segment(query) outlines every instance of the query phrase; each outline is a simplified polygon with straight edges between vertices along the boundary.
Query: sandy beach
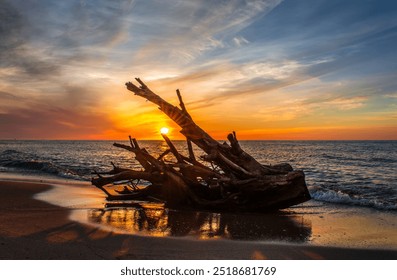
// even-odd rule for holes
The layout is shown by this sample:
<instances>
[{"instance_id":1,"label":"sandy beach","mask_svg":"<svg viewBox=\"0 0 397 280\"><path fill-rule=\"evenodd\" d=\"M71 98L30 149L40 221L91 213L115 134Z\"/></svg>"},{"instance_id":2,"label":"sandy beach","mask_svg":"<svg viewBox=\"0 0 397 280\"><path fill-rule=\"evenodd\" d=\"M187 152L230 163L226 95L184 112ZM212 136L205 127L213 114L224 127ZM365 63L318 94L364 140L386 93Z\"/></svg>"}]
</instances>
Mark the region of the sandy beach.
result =
<instances>
[{"instance_id":1,"label":"sandy beach","mask_svg":"<svg viewBox=\"0 0 397 280\"><path fill-rule=\"evenodd\" d=\"M355 216L350 214L340 215L330 215L307 213L307 223L311 224L310 240L301 244L280 242L224 240L203 240L187 238L142 236L118 231L111 231L99 224L79 222L74 219L72 213L83 204L89 207L98 207L104 202L100 195L92 197L85 197L71 186L55 184L49 180L4 176L0 183L0 259L18 260L23 259L60 259L64 260L85 259L248 259L272 259L276 260L289 259L397 259L397 236L396 225L391 223L386 214L379 218L375 215ZM79 205L72 207L63 207L43 201L43 196L51 196L54 201L58 193L58 200L74 204L79 201ZM331 242L342 238L340 243ZM67 195L62 195L62 191L69 194L69 200ZM86 183L85 187L91 189Z\"/></svg>"}]
</instances>

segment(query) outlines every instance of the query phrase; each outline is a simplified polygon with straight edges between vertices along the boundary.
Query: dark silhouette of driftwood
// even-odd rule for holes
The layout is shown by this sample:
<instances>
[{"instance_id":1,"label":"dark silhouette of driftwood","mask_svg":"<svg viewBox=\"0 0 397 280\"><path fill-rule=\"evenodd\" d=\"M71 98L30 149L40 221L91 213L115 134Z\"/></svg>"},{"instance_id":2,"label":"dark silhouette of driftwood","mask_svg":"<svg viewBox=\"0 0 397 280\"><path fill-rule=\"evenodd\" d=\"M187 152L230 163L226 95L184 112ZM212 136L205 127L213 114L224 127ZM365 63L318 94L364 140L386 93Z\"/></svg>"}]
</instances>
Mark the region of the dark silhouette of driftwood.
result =
<instances>
[{"instance_id":1,"label":"dark silhouette of driftwood","mask_svg":"<svg viewBox=\"0 0 397 280\"><path fill-rule=\"evenodd\" d=\"M241 148L234 131L227 136L229 143L221 143L215 140L195 123L186 108L178 89L177 94L180 104L180 109L167 102L147 87L140 79L136 77L137 85L130 82L126 83L127 89L139 96L159 106L160 110L181 127L181 132L186 138L188 155L181 154L166 135L162 135L169 148L157 158L149 154L145 149L140 147L136 139L130 137L130 145L114 143L115 146L132 152L143 169L139 170L120 168L113 164L113 170L103 174L97 174L91 183L107 194L107 200L132 200L139 199L163 201L167 206L176 208L187 207L202 209L237 211L265 211L286 208L307 201L310 197L302 171L296 171L287 163L272 166L261 164ZM205 154L199 162L194 154L192 143L198 146ZM111 191L112 186L116 185L120 182L131 182L124 186L123 190ZM151 183L147 187L137 186L137 180L143 180ZM168 154L172 154L174 161L170 162L163 159Z\"/></svg>"}]
</instances>

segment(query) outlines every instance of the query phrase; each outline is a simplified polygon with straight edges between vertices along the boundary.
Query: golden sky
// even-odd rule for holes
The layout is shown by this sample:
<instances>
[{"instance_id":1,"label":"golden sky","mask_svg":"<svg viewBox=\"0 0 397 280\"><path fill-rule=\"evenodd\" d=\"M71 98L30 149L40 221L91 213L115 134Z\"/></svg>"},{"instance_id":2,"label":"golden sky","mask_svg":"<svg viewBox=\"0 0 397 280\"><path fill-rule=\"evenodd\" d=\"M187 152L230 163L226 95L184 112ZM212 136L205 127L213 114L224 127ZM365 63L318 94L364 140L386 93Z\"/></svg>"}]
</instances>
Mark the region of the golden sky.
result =
<instances>
[{"instance_id":1,"label":"golden sky","mask_svg":"<svg viewBox=\"0 0 397 280\"><path fill-rule=\"evenodd\" d=\"M288 140L397 139L397 4L393 1L336 1L315 0L301 1L287 0L239 1L143 1L137 0L101 1L38 1L6 0L0 2L0 139L125 139L130 135L139 139L160 139L160 127L170 127L170 138L183 139L177 127L152 104L126 90L124 83L139 76L154 91L173 104L179 104L174 90L180 89L187 107L197 124L217 139L226 139L226 135L234 129L240 139Z\"/></svg>"}]
</instances>

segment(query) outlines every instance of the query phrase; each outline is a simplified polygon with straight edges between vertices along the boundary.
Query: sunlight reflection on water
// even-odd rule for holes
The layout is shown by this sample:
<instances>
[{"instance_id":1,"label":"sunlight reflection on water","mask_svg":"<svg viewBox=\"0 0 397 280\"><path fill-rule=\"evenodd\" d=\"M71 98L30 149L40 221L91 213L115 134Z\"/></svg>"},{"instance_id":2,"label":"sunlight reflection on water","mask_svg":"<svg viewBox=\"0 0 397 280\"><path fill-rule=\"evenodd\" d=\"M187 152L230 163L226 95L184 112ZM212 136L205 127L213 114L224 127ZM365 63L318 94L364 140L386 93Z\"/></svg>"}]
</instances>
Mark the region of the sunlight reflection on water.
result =
<instances>
[{"instance_id":1,"label":"sunlight reflection on water","mask_svg":"<svg viewBox=\"0 0 397 280\"><path fill-rule=\"evenodd\" d=\"M165 208L160 204L150 203L137 203L134 207L124 208L111 208L84 210L75 210L72 218L81 221L101 227L106 230L130 234L157 237L188 237L196 239L221 239L269 241L284 241L301 243L309 240L311 236L311 223L303 218L303 216L288 215L281 213L262 214L220 213L203 212L183 210L173 210Z\"/></svg>"}]
</instances>

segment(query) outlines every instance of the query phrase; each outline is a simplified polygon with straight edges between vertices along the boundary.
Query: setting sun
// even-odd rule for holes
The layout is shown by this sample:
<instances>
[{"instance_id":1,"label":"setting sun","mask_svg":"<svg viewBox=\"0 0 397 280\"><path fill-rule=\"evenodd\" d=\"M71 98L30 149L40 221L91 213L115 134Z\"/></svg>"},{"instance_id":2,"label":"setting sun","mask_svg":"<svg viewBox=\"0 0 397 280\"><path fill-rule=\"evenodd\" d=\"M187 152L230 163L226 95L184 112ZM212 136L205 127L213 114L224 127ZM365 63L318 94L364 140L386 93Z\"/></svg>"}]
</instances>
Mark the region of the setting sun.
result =
<instances>
[{"instance_id":1,"label":"setting sun","mask_svg":"<svg viewBox=\"0 0 397 280\"><path fill-rule=\"evenodd\" d=\"M170 130L166 127L162 127L160 130L160 133L163 134L167 134L169 131Z\"/></svg>"}]
</instances>

